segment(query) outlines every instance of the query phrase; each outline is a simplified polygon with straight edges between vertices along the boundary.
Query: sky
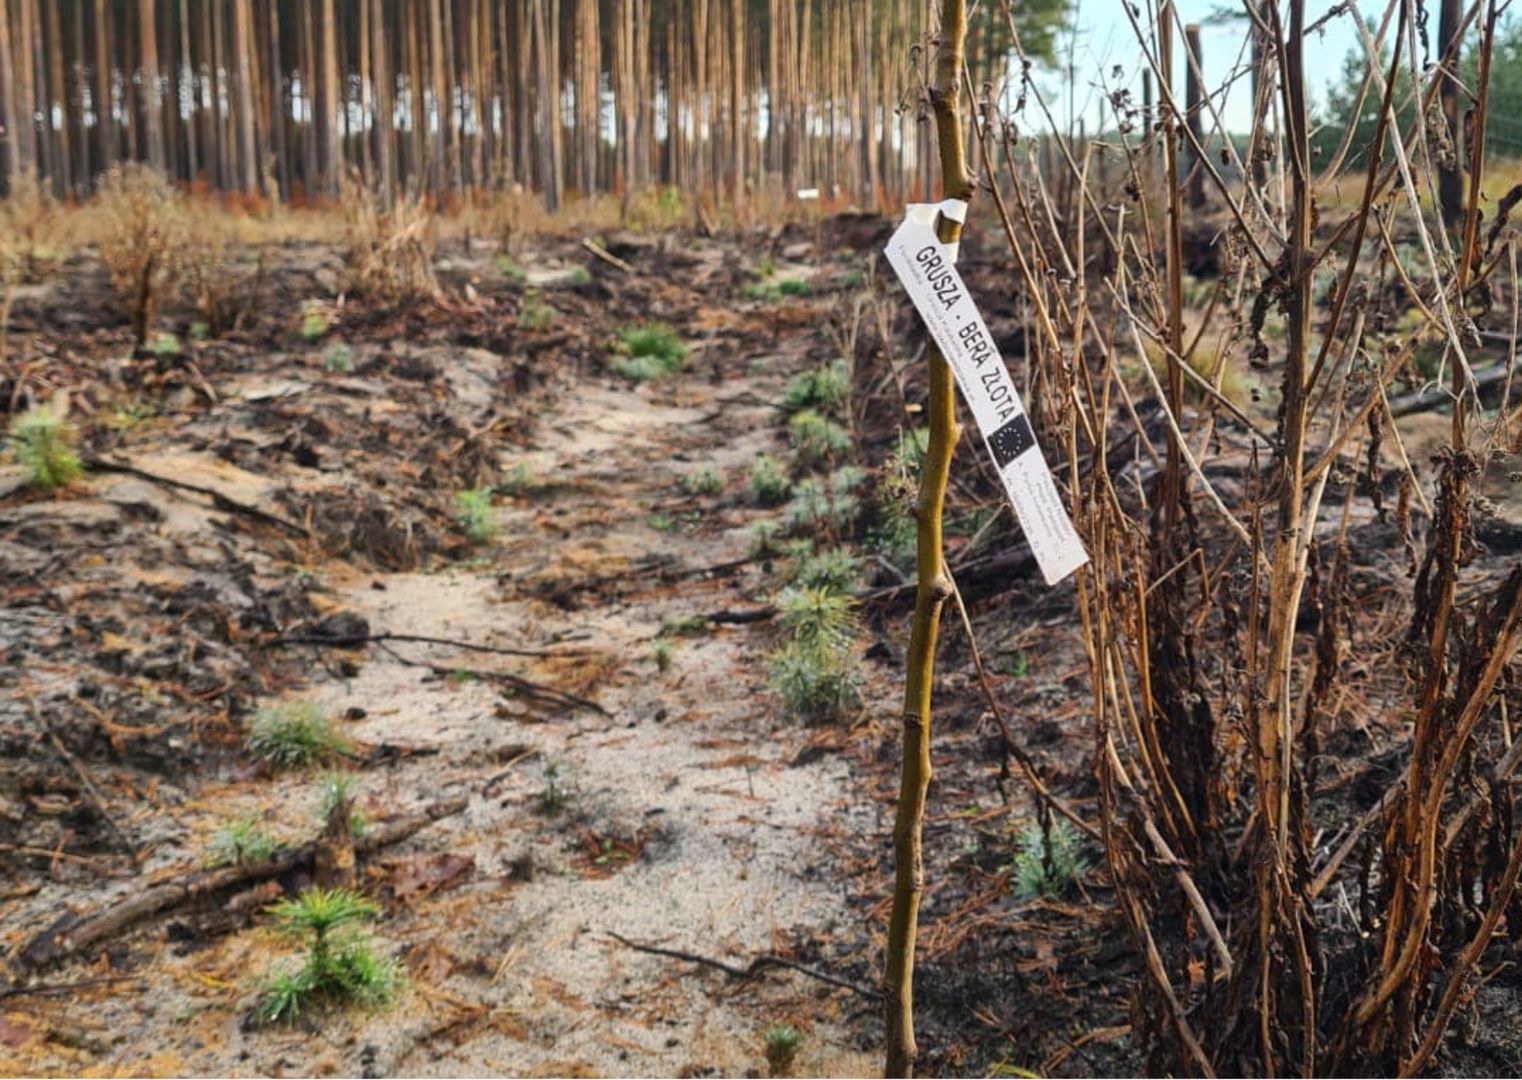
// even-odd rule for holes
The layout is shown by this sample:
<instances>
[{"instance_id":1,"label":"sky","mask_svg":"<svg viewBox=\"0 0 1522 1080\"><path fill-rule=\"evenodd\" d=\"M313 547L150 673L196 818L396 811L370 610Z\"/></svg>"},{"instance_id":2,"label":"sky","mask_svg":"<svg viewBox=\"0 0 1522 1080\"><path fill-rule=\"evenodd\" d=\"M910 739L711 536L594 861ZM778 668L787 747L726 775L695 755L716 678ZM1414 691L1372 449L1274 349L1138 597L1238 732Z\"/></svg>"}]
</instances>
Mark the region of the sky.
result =
<instances>
[{"instance_id":1,"label":"sky","mask_svg":"<svg viewBox=\"0 0 1522 1080\"><path fill-rule=\"evenodd\" d=\"M1134 30L1121 5L1123 0L1074 0L1076 31L1075 68L1078 74L1074 112L1093 130L1099 121L1099 103L1106 91L1096 76L1102 71L1107 80L1114 66L1123 68L1121 84L1130 87L1138 104L1141 98L1140 73L1144 64ZM1222 9L1241 10L1241 0L1175 0L1181 23L1199 22L1205 86L1213 90L1221 86L1247 49L1246 17L1228 22L1206 22L1209 15ZM1339 15L1306 41L1306 63L1313 103L1324 102L1327 87L1340 76L1345 57L1359 46L1359 35L1350 15ZM1245 76L1226 92L1224 118L1231 131L1245 131L1249 125L1251 99ZM1059 123L1066 123L1070 115L1065 76L1045 71L1036 79ZM1175 96L1182 105L1184 65L1180 35L1175 34ZM1316 23L1338 0L1310 0L1307 6L1307 25ZM1382 0L1364 0L1358 5L1365 17L1379 18L1385 6ZM1058 49L1065 69L1067 41L1059 40Z\"/></svg>"}]
</instances>

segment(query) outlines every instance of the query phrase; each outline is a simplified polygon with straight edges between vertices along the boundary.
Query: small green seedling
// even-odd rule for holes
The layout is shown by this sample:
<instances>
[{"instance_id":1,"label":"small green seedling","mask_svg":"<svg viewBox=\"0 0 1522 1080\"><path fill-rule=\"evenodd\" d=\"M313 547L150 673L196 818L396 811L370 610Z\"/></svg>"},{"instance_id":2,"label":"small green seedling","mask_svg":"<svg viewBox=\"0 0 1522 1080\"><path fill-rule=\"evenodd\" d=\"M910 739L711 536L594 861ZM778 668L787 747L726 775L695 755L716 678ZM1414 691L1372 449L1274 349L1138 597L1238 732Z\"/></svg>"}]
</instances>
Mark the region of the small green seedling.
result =
<instances>
[{"instance_id":1,"label":"small green seedling","mask_svg":"<svg viewBox=\"0 0 1522 1080\"><path fill-rule=\"evenodd\" d=\"M618 331L612 350L615 354L611 367L616 374L637 381L649 381L669 375L680 369L687 355L687 350L673 329L662 323L650 323L637 326L626 327Z\"/></svg>"},{"instance_id":2,"label":"small green seedling","mask_svg":"<svg viewBox=\"0 0 1522 1080\"><path fill-rule=\"evenodd\" d=\"M749 553L752 559L770 558L778 553L778 540L782 527L775 521L767 519L756 520L750 527L751 541Z\"/></svg>"},{"instance_id":3,"label":"small green seedling","mask_svg":"<svg viewBox=\"0 0 1522 1080\"><path fill-rule=\"evenodd\" d=\"M572 268L568 280L571 285L577 287L582 287L590 284L592 278L590 273L586 267L578 265Z\"/></svg>"},{"instance_id":4,"label":"small green seedling","mask_svg":"<svg viewBox=\"0 0 1522 1080\"><path fill-rule=\"evenodd\" d=\"M764 280L773 276L776 271L775 261L769 256L764 256L758 260L754 269L755 276L760 280Z\"/></svg>"},{"instance_id":5,"label":"small green seedling","mask_svg":"<svg viewBox=\"0 0 1522 1080\"><path fill-rule=\"evenodd\" d=\"M684 474L680 479L680 486L685 493L691 496L706 496L710 497L719 495L723 489L723 480L713 468L704 468L692 473Z\"/></svg>"},{"instance_id":6,"label":"small green seedling","mask_svg":"<svg viewBox=\"0 0 1522 1080\"><path fill-rule=\"evenodd\" d=\"M456 494L456 519L471 542L477 544L488 544L497 537L497 527L492 518L492 508L493 490L487 486L463 491Z\"/></svg>"},{"instance_id":7,"label":"small green seedling","mask_svg":"<svg viewBox=\"0 0 1522 1080\"><path fill-rule=\"evenodd\" d=\"M783 463L771 455L763 454L753 459L749 472L748 480L750 500L758 506L776 506L786 501L791 490L791 482Z\"/></svg>"},{"instance_id":8,"label":"small green seedling","mask_svg":"<svg viewBox=\"0 0 1522 1080\"><path fill-rule=\"evenodd\" d=\"M850 392L850 376L845 360L837 359L829 364L794 376L786 386L780 406L781 412L791 416L807 408L822 414L840 413L848 401Z\"/></svg>"},{"instance_id":9,"label":"small green seedling","mask_svg":"<svg viewBox=\"0 0 1522 1080\"><path fill-rule=\"evenodd\" d=\"M538 810L547 817L557 815L569 805L570 795L566 782L564 767L557 761L549 760L544 763L542 773L545 785L538 798Z\"/></svg>"},{"instance_id":10,"label":"small green seedling","mask_svg":"<svg viewBox=\"0 0 1522 1080\"><path fill-rule=\"evenodd\" d=\"M1012 874L1015 894L1022 899L1033 899L1039 896L1059 897L1070 894L1091 864L1082 855L1081 836L1067 820L1058 818L1044 832L1040 823L1030 823L1021 830L1013 862L1007 868Z\"/></svg>"},{"instance_id":11,"label":"small green seedling","mask_svg":"<svg viewBox=\"0 0 1522 1080\"><path fill-rule=\"evenodd\" d=\"M804 468L833 458L843 453L850 447L850 437L846 430L837 423L811 408L805 408L793 414L789 421L789 436L793 446L798 464Z\"/></svg>"},{"instance_id":12,"label":"small green seedling","mask_svg":"<svg viewBox=\"0 0 1522 1080\"><path fill-rule=\"evenodd\" d=\"M324 370L331 374L348 374L352 369L352 351L349 345L343 342L335 342L329 347L324 356Z\"/></svg>"},{"instance_id":13,"label":"small green seedling","mask_svg":"<svg viewBox=\"0 0 1522 1080\"><path fill-rule=\"evenodd\" d=\"M672 665L674 657L674 644L669 638L662 636L653 640L652 647L652 657L659 672L664 673L668 672Z\"/></svg>"},{"instance_id":14,"label":"small green seedling","mask_svg":"<svg viewBox=\"0 0 1522 1080\"><path fill-rule=\"evenodd\" d=\"M40 406L21 413L10 425L10 442L13 455L27 471L27 482L33 488L45 492L64 487L79 479L83 472L83 466L73 447L73 431L66 421L46 406Z\"/></svg>"},{"instance_id":15,"label":"small green seedling","mask_svg":"<svg viewBox=\"0 0 1522 1080\"><path fill-rule=\"evenodd\" d=\"M537 481L530 467L525 462L517 462L507 473L500 486L503 493L513 496L521 496L536 486Z\"/></svg>"},{"instance_id":16,"label":"small green seedling","mask_svg":"<svg viewBox=\"0 0 1522 1080\"><path fill-rule=\"evenodd\" d=\"M800 297L810 294L811 288L807 281L795 279L785 279L777 283L777 292L784 297Z\"/></svg>"},{"instance_id":17,"label":"small green seedling","mask_svg":"<svg viewBox=\"0 0 1522 1080\"><path fill-rule=\"evenodd\" d=\"M212 842L210 856L206 865L212 868L258 861L271 857L280 848L278 842L265 831L257 815L250 814L238 819L217 833Z\"/></svg>"},{"instance_id":18,"label":"small green seedling","mask_svg":"<svg viewBox=\"0 0 1522 1080\"><path fill-rule=\"evenodd\" d=\"M306 304L303 309L303 315L301 331L303 337L310 342L315 341L323 336L328 332L329 324L326 317L321 308L311 304Z\"/></svg>"},{"instance_id":19,"label":"small green seedling","mask_svg":"<svg viewBox=\"0 0 1522 1080\"><path fill-rule=\"evenodd\" d=\"M705 616L697 614L683 616L667 615L662 618L662 634L675 637L687 637L700 636L708 631L708 621Z\"/></svg>"},{"instance_id":20,"label":"small green seedling","mask_svg":"<svg viewBox=\"0 0 1522 1080\"><path fill-rule=\"evenodd\" d=\"M377 918L378 907L351 890L307 888L294 899L284 900L269 909L282 936L304 943L307 953L301 968L278 976L268 983L255 1013L262 1023L290 1022L317 1004L385 1005L393 1000L403 981L399 965L394 960L377 956L369 939L358 930L359 925Z\"/></svg>"},{"instance_id":21,"label":"small green seedling","mask_svg":"<svg viewBox=\"0 0 1522 1080\"><path fill-rule=\"evenodd\" d=\"M210 324L204 321L195 321L190 324L188 335L192 341L200 343L210 340L211 336L211 329Z\"/></svg>"},{"instance_id":22,"label":"small green seedling","mask_svg":"<svg viewBox=\"0 0 1522 1080\"><path fill-rule=\"evenodd\" d=\"M538 333L547 331L553 327L556 317L555 309L546 303L534 292L528 292L520 306L517 317L517 324L521 329L531 332Z\"/></svg>"},{"instance_id":23,"label":"small green seedling","mask_svg":"<svg viewBox=\"0 0 1522 1080\"><path fill-rule=\"evenodd\" d=\"M350 750L350 744L334 727L325 713L312 703L298 702L262 710L254 719L247 738L247 747L252 754L274 768L296 768L321 763L343 755Z\"/></svg>"},{"instance_id":24,"label":"small green seedling","mask_svg":"<svg viewBox=\"0 0 1522 1080\"><path fill-rule=\"evenodd\" d=\"M528 279L527 273L515 264L511 258L504 254L500 254L496 257L495 266L505 279L511 283L517 285L525 284Z\"/></svg>"},{"instance_id":25,"label":"small green seedling","mask_svg":"<svg viewBox=\"0 0 1522 1080\"><path fill-rule=\"evenodd\" d=\"M156 357L162 359L178 357L182 354L181 342L176 335L166 332L159 332L154 337L149 346L149 351Z\"/></svg>"},{"instance_id":26,"label":"small green seedling","mask_svg":"<svg viewBox=\"0 0 1522 1080\"><path fill-rule=\"evenodd\" d=\"M795 533L827 528L838 532L849 528L859 512L860 504L855 492L866 475L859 469L850 466L839 469L825 480L815 477L806 477L798 483L784 513L784 521L788 530Z\"/></svg>"},{"instance_id":27,"label":"small green seedling","mask_svg":"<svg viewBox=\"0 0 1522 1080\"><path fill-rule=\"evenodd\" d=\"M836 548L814 554L810 554L795 562L790 569L792 584L805 589L824 589L835 593L848 594L854 592L859 585L862 572L862 561L845 548Z\"/></svg>"},{"instance_id":28,"label":"small green seedling","mask_svg":"<svg viewBox=\"0 0 1522 1080\"><path fill-rule=\"evenodd\" d=\"M781 1024L771 1024L761 1032L766 1058L771 1077L785 1077L790 1075L802 1037L800 1032L793 1025Z\"/></svg>"}]
</instances>

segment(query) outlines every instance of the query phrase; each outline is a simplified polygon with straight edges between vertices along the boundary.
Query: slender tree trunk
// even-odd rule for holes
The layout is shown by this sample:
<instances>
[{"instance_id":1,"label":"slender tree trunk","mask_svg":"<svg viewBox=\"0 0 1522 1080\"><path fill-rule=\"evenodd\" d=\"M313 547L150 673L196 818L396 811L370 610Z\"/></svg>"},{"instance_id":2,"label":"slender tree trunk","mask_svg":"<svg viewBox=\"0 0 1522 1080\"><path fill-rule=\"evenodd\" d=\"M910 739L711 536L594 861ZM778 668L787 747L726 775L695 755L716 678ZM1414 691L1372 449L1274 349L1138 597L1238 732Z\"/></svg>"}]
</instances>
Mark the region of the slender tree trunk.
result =
<instances>
[{"instance_id":1,"label":"slender tree trunk","mask_svg":"<svg viewBox=\"0 0 1522 1080\"><path fill-rule=\"evenodd\" d=\"M155 30L155 0L137 0L139 45L140 115L145 160L155 169L162 171L166 165L162 133L162 100L157 42Z\"/></svg>"},{"instance_id":2,"label":"slender tree trunk","mask_svg":"<svg viewBox=\"0 0 1522 1080\"><path fill-rule=\"evenodd\" d=\"M9 7L6 0L0 0L0 192L7 195L14 191L20 167L18 112L15 100L16 81L13 70L12 38ZM106 0L97 0L101 5Z\"/></svg>"},{"instance_id":3,"label":"slender tree trunk","mask_svg":"<svg viewBox=\"0 0 1522 1080\"><path fill-rule=\"evenodd\" d=\"M1437 51L1444 65L1439 77L1439 99L1441 111L1450 141L1451 153L1439 155L1438 170L1439 199L1444 223L1449 229L1456 229L1463 220L1463 163L1466 157L1463 148L1463 132L1459 114L1459 89L1458 74L1461 59L1459 45L1455 40L1462 17L1463 0L1441 0Z\"/></svg>"},{"instance_id":4,"label":"slender tree trunk","mask_svg":"<svg viewBox=\"0 0 1522 1080\"><path fill-rule=\"evenodd\" d=\"M951 370L933 343L929 348L928 444L922 468L917 527L917 583L915 611L906 665L900 793L894 830L895 879L884 980L887 1032L886 1076L911 1077L917 1057L913 1015L913 974L918 912L923 887L922 830L930 774L931 696L939 618L952 587L944 572L942 515L951 459L958 435ZM964 0L943 0L935 79L932 95L945 195L968 200L973 192L964 155L960 94L965 26ZM943 217L938 232L944 243L956 241L961 226Z\"/></svg>"},{"instance_id":5,"label":"slender tree trunk","mask_svg":"<svg viewBox=\"0 0 1522 1080\"><path fill-rule=\"evenodd\" d=\"M375 81L375 105L376 159L382 205L390 207L396 180L393 152L393 127L394 85L389 59L382 0L363 0L371 5L371 28L373 36L372 62Z\"/></svg>"}]
</instances>

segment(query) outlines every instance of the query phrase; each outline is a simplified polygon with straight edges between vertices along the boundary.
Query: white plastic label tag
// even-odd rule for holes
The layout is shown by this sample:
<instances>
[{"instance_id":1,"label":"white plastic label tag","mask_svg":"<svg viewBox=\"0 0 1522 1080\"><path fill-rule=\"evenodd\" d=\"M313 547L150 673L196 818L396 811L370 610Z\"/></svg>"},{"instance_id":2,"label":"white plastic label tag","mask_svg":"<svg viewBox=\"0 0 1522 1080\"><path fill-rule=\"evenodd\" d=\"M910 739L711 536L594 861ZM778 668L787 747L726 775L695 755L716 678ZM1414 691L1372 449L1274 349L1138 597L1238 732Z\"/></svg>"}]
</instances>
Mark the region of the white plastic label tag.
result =
<instances>
[{"instance_id":1,"label":"white plastic label tag","mask_svg":"<svg viewBox=\"0 0 1522 1080\"><path fill-rule=\"evenodd\" d=\"M1035 441L1033 430L1013 382L976 305L954 265L958 246L941 243L935 229L938 214L964 221L966 203L950 199L940 204L910 204L904 221L890 239L885 253L950 367L984 440L1048 586L1058 583L1089 560L1061 500L1050 471Z\"/></svg>"}]
</instances>

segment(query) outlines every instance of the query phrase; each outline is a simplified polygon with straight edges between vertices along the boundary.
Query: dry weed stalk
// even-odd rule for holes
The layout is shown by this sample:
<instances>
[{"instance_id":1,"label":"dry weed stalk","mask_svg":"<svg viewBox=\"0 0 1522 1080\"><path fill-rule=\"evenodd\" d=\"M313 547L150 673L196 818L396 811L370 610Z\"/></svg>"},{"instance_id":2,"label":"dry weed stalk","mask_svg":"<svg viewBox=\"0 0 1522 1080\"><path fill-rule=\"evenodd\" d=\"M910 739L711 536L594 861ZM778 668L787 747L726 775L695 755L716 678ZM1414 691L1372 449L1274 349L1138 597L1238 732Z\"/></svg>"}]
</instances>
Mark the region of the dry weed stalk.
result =
<instances>
[{"instance_id":1,"label":"dry weed stalk","mask_svg":"<svg viewBox=\"0 0 1522 1080\"><path fill-rule=\"evenodd\" d=\"M342 189L341 206L346 228L347 262L350 286L357 295L388 304L407 304L441 297L441 291L432 269L435 240L435 215L425 200L398 198L390 209L385 208L375 194L356 180L347 178Z\"/></svg>"},{"instance_id":2,"label":"dry weed stalk","mask_svg":"<svg viewBox=\"0 0 1522 1080\"><path fill-rule=\"evenodd\" d=\"M1137 998L1138 1028L1154 1070L1197 1074L1424 1070L1503 920L1516 917L1522 834L1514 829L1505 702L1515 702L1522 573L1465 575L1475 550L1471 515L1485 460L1473 445L1475 313L1516 280L1496 280L1516 259L1486 245L1478 211L1489 69L1497 4L1476 0L1461 22L1476 29L1479 84L1470 90L1466 216L1451 240L1431 210L1442 149L1425 122L1439 76L1422 70L1412 0L1389 0L1363 83L1380 114L1369 146L1339 146L1336 158L1364 150L1362 196L1340 217L1319 210L1305 94L1305 0L1243 4L1259 49L1249 167L1225 171L1212 162L1235 151L1212 104L1213 131L1189 132L1170 88L1178 13L1164 0L1146 23L1133 16L1147 71L1159 80L1160 122L1133 138L1133 108L1120 96L1117 146L1055 142L1057 176L1043 176L989 101L981 111L980 154L1024 290L1035 415L1047 440L1066 447L1072 508L1093 560L1077 582L1091 680L1105 856L1151 987ZM1375 646L1354 623L1350 549L1384 520L1382 447L1397 439L1388 403L1394 383L1414 376L1416 337L1393 326L1408 308L1434 330L1454 406L1403 645L1409 687L1369 678L1364 689L1411 722L1389 733L1406 763L1402 777L1354 824L1317 772L1323 747L1345 720L1353 654ZM1192 343L1185 327L1183 158L1217 204L1220 275ZM1257 366L1277 386L1278 408L1270 428L1219 393L1227 364ZM1402 446L1397 544L1424 499ZM1235 322L1205 374L1188 368L1211 317ZM1099 157L1118 150L1124 163L1119 190L1101 188ZM1398 80L1420 96L1409 130L1399 124ZM1050 119L1038 85L1027 81L1020 100ZM1402 267L1394 237L1422 256ZM1159 378L1148 363L1148 349L1163 355Z\"/></svg>"},{"instance_id":3,"label":"dry weed stalk","mask_svg":"<svg viewBox=\"0 0 1522 1080\"><path fill-rule=\"evenodd\" d=\"M100 185L96 201L102 221L97 243L115 295L132 324L135 343L140 346L146 341L154 313L166 292L173 287L180 269L176 258L184 232L179 195L155 171L138 163L114 166Z\"/></svg>"}]
</instances>

